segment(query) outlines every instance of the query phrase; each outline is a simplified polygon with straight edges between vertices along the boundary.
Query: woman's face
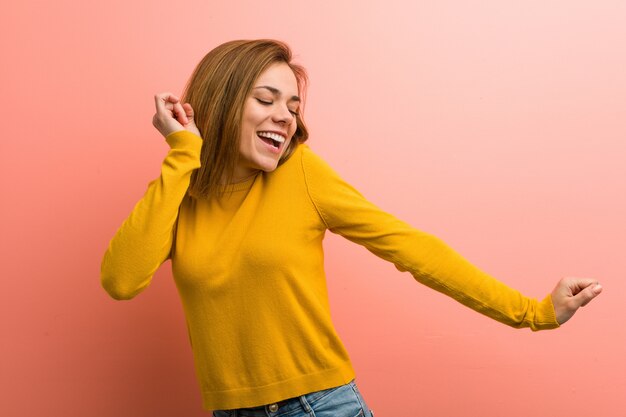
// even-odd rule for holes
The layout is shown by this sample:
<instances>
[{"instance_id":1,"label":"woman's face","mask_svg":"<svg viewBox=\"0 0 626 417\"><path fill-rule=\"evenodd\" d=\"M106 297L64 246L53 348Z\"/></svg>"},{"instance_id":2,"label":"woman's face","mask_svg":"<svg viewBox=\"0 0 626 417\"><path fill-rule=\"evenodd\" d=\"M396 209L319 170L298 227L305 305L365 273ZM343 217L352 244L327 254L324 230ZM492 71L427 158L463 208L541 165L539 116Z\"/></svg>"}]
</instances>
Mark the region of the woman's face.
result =
<instances>
[{"instance_id":1,"label":"woman's face","mask_svg":"<svg viewBox=\"0 0 626 417\"><path fill-rule=\"evenodd\" d=\"M267 172L275 170L282 155L289 144L297 126L296 115L299 110L300 102L296 77L290 67L285 63L275 63L269 67L260 75L244 105L240 143L240 157L234 172L233 182L240 181L252 175L260 170Z\"/></svg>"}]
</instances>

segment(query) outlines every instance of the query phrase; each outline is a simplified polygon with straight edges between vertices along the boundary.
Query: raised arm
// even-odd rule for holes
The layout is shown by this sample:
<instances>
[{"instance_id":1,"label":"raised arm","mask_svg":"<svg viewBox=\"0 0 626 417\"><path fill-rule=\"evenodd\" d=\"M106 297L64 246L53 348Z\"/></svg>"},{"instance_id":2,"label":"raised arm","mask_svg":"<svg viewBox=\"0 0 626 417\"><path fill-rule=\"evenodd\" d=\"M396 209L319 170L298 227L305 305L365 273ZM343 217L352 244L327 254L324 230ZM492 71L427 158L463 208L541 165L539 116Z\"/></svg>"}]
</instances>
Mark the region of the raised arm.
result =
<instances>
[{"instance_id":1,"label":"raised arm","mask_svg":"<svg viewBox=\"0 0 626 417\"><path fill-rule=\"evenodd\" d=\"M132 298L140 292L148 285L159 266L169 258L179 207L189 186L192 171L200 167L200 153L202 141L193 121L193 111L189 105L181 106L176 97L168 93L155 96L157 111L153 120L155 127L165 136L170 149L162 164L160 177L149 183L146 192L112 239L102 261L101 268L101 283L105 290L114 298L119 300Z\"/></svg>"},{"instance_id":2,"label":"raised arm","mask_svg":"<svg viewBox=\"0 0 626 417\"><path fill-rule=\"evenodd\" d=\"M417 281L451 297L474 310L503 323L516 328L529 327L533 330L554 329L571 317L578 307L587 303L600 291L592 286L593 280L583 281L575 279L561 280L553 292L540 301L525 296L477 268L437 237L420 231L378 208L342 179L312 151L306 148L303 154L303 165L312 201L329 229L363 246L376 255L395 264L397 269L410 272Z\"/></svg>"}]
</instances>

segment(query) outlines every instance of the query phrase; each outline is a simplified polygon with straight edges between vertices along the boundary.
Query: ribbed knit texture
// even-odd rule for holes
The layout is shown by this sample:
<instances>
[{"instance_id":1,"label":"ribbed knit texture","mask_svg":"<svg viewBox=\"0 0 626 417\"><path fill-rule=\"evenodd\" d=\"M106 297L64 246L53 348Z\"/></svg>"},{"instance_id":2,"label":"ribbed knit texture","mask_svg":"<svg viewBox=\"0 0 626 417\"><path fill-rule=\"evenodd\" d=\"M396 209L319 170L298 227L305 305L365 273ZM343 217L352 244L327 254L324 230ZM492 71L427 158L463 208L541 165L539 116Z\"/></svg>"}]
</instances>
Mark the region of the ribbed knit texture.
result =
<instances>
[{"instance_id":1,"label":"ribbed knit texture","mask_svg":"<svg viewBox=\"0 0 626 417\"><path fill-rule=\"evenodd\" d=\"M102 284L113 298L131 299L148 285L154 273L163 262L171 258L174 278L184 307L205 409L227 409L260 405L347 383L355 376L348 355L331 322L323 262L322 240L327 229L363 246L378 256L391 262L401 271L408 271L420 282L452 297L469 307L507 325L538 330L558 327L550 296L540 302L526 297L477 269L436 237L419 231L379 209L343 180L306 145L300 145L291 157L272 173L261 173L244 182L228 186L223 196L209 201L194 199L186 195L192 171L200 166L201 138L184 131L168 135L167 141L171 148L163 163L161 176L150 183L145 195L113 238L102 262Z\"/></svg>"}]
</instances>

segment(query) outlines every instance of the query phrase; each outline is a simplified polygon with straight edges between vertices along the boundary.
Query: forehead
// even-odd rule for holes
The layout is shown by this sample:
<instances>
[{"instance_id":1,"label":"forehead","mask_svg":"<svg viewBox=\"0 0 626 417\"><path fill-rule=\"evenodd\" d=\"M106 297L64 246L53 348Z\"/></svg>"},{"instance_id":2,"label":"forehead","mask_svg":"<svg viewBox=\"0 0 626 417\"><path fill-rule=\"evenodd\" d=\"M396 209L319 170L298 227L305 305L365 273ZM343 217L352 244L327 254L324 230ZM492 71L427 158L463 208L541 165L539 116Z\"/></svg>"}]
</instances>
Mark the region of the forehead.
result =
<instances>
[{"instance_id":1,"label":"forehead","mask_svg":"<svg viewBox=\"0 0 626 417\"><path fill-rule=\"evenodd\" d=\"M281 93L288 96L293 96L298 94L298 89L297 80L294 73L286 63L281 62L279 63L275 63L271 65L263 72L259 76L255 83L255 87L262 86L270 86L280 90Z\"/></svg>"}]
</instances>

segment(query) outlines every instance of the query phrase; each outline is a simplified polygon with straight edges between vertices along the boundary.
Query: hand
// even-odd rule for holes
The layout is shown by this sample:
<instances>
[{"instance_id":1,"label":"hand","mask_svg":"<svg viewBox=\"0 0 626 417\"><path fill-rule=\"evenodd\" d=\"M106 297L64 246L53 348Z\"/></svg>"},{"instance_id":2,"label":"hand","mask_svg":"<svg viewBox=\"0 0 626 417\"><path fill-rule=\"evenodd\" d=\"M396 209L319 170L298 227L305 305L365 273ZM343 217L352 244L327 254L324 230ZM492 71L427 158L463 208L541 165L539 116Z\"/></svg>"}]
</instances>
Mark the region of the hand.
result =
<instances>
[{"instance_id":1,"label":"hand","mask_svg":"<svg viewBox=\"0 0 626 417\"><path fill-rule=\"evenodd\" d=\"M190 103L181 104L179 98L168 92L155 95L156 114L153 117L153 124L158 131L165 137L172 133L183 130L187 130L201 137L199 130L195 124L194 119L194 113Z\"/></svg>"},{"instance_id":2,"label":"hand","mask_svg":"<svg viewBox=\"0 0 626 417\"><path fill-rule=\"evenodd\" d=\"M586 305L598 295L602 292L602 286L596 280L584 278L576 278L570 277L561 279L557 285L551 293L553 306L556 314L556 318L559 324L563 324L569 320L579 308Z\"/></svg>"}]
</instances>

